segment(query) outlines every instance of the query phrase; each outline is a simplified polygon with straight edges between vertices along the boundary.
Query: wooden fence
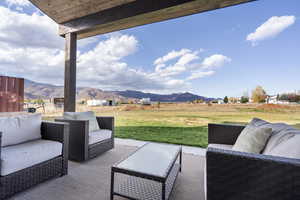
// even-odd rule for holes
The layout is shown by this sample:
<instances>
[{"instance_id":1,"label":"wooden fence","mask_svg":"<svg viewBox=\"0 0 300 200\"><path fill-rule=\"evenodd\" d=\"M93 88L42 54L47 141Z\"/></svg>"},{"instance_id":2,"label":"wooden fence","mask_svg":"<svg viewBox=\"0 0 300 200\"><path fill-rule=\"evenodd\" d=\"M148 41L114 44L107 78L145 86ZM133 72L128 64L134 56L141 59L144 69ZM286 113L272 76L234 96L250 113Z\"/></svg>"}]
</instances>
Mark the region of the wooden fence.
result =
<instances>
[{"instance_id":1,"label":"wooden fence","mask_svg":"<svg viewBox=\"0 0 300 200\"><path fill-rule=\"evenodd\" d=\"M24 99L24 79L4 76L0 76L0 112L16 112L23 111Z\"/></svg>"}]
</instances>

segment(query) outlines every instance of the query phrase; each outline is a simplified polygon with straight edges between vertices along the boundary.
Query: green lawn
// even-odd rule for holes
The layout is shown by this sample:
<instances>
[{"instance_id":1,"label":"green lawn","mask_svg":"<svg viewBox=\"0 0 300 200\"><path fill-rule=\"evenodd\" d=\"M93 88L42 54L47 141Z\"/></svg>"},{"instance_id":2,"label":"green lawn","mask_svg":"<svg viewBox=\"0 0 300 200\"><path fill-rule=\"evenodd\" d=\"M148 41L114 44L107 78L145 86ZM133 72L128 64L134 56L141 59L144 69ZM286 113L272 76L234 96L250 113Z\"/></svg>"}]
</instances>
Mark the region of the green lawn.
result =
<instances>
[{"instance_id":1,"label":"green lawn","mask_svg":"<svg viewBox=\"0 0 300 200\"><path fill-rule=\"evenodd\" d=\"M285 122L300 128L300 106L281 107L269 108L268 106L262 107L259 105L217 105L209 106L205 105L183 104L161 104L160 109L154 106L148 107L142 107L138 105L127 105L115 107L104 107L92 108L96 113L100 116L114 116L116 120L116 137L159 142L188 145L192 146L207 147L207 123L231 123L244 124L250 121L254 117L258 117L273 122ZM47 115L44 117L52 120L54 116ZM82 107L80 110L91 110L91 108Z\"/></svg>"},{"instance_id":2,"label":"green lawn","mask_svg":"<svg viewBox=\"0 0 300 200\"><path fill-rule=\"evenodd\" d=\"M207 126L197 127L179 127L157 126L116 126L116 137L123 138L127 138L140 140L169 143L176 144L183 144L193 146L207 146Z\"/></svg>"}]
</instances>

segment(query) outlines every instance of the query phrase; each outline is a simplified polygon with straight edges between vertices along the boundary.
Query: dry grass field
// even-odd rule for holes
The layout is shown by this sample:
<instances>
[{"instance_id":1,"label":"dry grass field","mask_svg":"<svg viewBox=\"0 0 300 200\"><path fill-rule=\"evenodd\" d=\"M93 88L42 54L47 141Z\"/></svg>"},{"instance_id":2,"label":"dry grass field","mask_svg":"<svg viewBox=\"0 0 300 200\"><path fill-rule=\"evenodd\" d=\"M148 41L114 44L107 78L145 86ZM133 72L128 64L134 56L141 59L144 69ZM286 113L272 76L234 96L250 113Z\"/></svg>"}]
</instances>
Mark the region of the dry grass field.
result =
<instances>
[{"instance_id":1,"label":"dry grass field","mask_svg":"<svg viewBox=\"0 0 300 200\"><path fill-rule=\"evenodd\" d=\"M159 142L164 142L178 144L182 144L194 146L207 147L207 123L229 123L244 124L250 121L254 116L272 122L285 122L294 126L300 129L300 105L268 105L264 104L238 105L213 105L209 106L205 104L197 104L179 103L177 104L160 104L160 108L156 105L149 106L133 105L124 105L112 107L89 107L82 105L78 105L77 110L80 111L92 110L101 116L115 116L116 120L116 136L122 138L127 138ZM43 118L52 119L61 115L61 111L55 111L47 112L47 108Z\"/></svg>"}]
</instances>

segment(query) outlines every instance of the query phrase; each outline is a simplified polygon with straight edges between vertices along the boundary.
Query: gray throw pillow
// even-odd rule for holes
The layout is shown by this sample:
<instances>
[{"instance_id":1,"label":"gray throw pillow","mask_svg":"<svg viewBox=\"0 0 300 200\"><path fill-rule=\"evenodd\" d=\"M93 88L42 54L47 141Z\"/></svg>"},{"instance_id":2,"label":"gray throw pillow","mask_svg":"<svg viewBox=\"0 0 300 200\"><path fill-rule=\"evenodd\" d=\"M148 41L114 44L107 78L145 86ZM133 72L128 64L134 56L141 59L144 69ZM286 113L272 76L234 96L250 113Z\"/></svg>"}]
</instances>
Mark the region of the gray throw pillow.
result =
<instances>
[{"instance_id":1,"label":"gray throw pillow","mask_svg":"<svg viewBox=\"0 0 300 200\"><path fill-rule=\"evenodd\" d=\"M245 127L245 128L241 133L238 138L232 149L232 150L250 153L260 153L264 148L268 140L272 133L272 129L271 128L259 127L254 126L250 124Z\"/></svg>"},{"instance_id":2,"label":"gray throw pillow","mask_svg":"<svg viewBox=\"0 0 300 200\"><path fill-rule=\"evenodd\" d=\"M268 154L277 146L282 143L288 140L292 137L297 133L299 133L299 130L294 128L291 126L284 123L271 123L261 119L255 118L248 124L258 127L271 128L272 128L272 134L267 143L262 153L264 154Z\"/></svg>"}]
</instances>

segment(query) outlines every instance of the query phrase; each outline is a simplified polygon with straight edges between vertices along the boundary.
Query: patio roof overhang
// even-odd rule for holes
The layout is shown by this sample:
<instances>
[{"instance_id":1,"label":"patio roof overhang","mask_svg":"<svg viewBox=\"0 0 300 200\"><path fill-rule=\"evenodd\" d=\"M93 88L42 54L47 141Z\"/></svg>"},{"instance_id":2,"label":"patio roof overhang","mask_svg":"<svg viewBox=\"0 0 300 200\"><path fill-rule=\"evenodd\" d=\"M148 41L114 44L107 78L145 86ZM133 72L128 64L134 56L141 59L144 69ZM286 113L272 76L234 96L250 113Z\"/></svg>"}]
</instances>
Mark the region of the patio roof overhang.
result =
<instances>
[{"instance_id":1,"label":"patio roof overhang","mask_svg":"<svg viewBox=\"0 0 300 200\"><path fill-rule=\"evenodd\" d=\"M97 35L125 29L166 20L208 11L249 2L257 0L29 0L36 6L47 15L59 24L59 35L66 37L66 50L65 73L65 111L75 111L76 99L76 43L77 39L81 39Z\"/></svg>"},{"instance_id":2,"label":"patio roof overhang","mask_svg":"<svg viewBox=\"0 0 300 200\"><path fill-rule=\"evenodd\" d=\"M47 15L59 24L59 35L64 36L68 33L77 33L77 39L80 39L106 33L134 27L180 17L217 9L253 1L255 0L29 0Z\"/></svg>"}]
</instances>

